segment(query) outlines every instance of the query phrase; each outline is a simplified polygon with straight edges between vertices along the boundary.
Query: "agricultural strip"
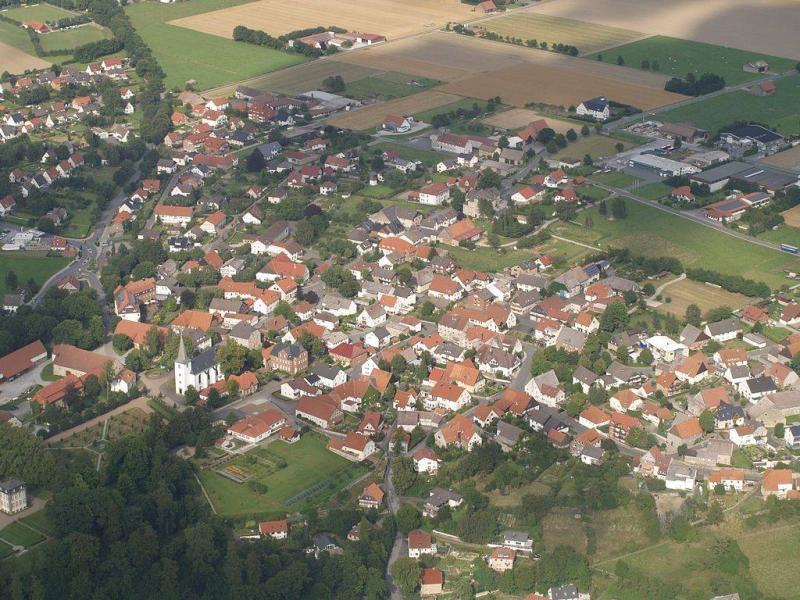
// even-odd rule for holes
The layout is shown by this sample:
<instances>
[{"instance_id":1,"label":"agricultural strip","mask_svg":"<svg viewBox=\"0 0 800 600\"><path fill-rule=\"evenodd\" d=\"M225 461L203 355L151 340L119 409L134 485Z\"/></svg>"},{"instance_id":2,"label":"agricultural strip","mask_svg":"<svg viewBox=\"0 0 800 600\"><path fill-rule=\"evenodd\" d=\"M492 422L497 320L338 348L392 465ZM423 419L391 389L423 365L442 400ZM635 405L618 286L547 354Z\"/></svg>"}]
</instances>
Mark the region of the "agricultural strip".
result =
<instances>
[{"instance_id":1,"label":"agricultural strip","mask_svg":"<svg viewBox=\"0 0 800 600\"><path fill-rule=\"evenodd\" d=\"M329 123L338 127L360 130L366 130L380 125L387 114L395 114L410 115L447 105L460 99L456 96L436 91L427 91L407 97L368 106L337 115L327 121Z\"/></svg>"},{"instance_id":2,"label":"agricultural strip","mask_svg":"<svg viewBox=\"0 0 800 600\"><path fill-rule=\"evenodd\" d=\"M532 122L541 119L545 119L551 128L558 133L565 133L570 129L580 130L582 123L579 124L557 119L528 109L518 108L511 108L513 109L497 113L484 119L483 122L490 126L507 129L515 130L523 128Z\"/></svg>"}]
</instances>

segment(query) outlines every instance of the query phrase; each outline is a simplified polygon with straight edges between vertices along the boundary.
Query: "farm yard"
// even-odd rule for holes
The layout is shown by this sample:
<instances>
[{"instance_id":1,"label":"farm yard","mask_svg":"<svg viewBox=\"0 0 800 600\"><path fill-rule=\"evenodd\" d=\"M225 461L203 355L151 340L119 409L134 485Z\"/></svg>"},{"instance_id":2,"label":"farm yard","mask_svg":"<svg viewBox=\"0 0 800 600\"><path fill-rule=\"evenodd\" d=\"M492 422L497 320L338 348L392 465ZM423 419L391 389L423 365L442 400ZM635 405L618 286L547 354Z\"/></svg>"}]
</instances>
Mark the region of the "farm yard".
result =
<instances>
[{"instance_id":1,"label":"farm yard","mask_svg":"<svg viewBox=\"0 0 800 600\"><path fill-rule=\"evenodd\" d=\"M365 466L355 464L327 450L327 438L316 433L307 433L297 442L291 445L278 441L271 443L265 447L257 448L245 455L239 456L216 469L231 468L227 471L242 479L257 482L266 486L266 492L259 491L247 483L237 483L212 469L205 469L199 472L199 476L217 512L226 517L238 517L260 513L284 513L290 504L295 511L306 501L317 503L368 471Z\"/></svg>"},{"instance_id":2,"label":"farm yard","mask_svg":"<svg viewBox=\"0 0 800 600\"><path fill-rule=\"evenodd\" d=\"M768 96L759 97L742 90L718 96L658 114L658 119L672 122L687 122L715 133L721 128L743 120L755 120L785 135L800 133L800 75L775 80L776 92Z\"/></svg>"},{"instance_id":3,"label":"farm yard","mask_svg":"<svg viewBox=\"0 0 800 600\"><path fill-rule=\"evenodd\" d=\"M459 100L457 96L433 90L423 92L410 96L383 103L375 104L337 115L327 121L331 124L340 127L358 130L368 130L380 125L387 114L413 115L418 113L450 104Z\"/></svg>"},{"instance_id":4,"label":"farm yard","mask_svg":"<svg viewBox=\"0 0 800 600\"><path fill-rule=\"evenodd\" d=\"M599 0L589 3L579 0L560 0L556 2L543 3L535 8L538 14L570 18L591 23L628 29L652 35L664 35L747 50L760 53L791 58L800 58L800 48L797 43L797 7L795 3L778 0L764 0L755 4L750 0L674 0L670 2L659 0Z\"/></svg>"},{"instance_id":5,"label":"farm yard","mask_svg":"<svg viewBox=\"0 0 800 600\"><path fill-rule=\"evenodd\" d=\"M618 57L622 57L626 66L639 69L643 61L658 62L659 72L683 78L689 71L699 76L705 73L714 73L723 77L728 85L735 85L764 76L756 73L745 72L742 67L749 62L763 60L769 63L770 72L779 73L793 69L795 61L784 58L759 54L743 50L664 36L655 36L613 48L607 52L591 55L586 58L617 64Z\"/></svg>"},{"instance_id":6,"label":"farm yard","mask_svg":"<svg viewBox=\"0 0 800 600\"><path fill-rule=\"evenodd\" d=\"M581 212L578 217L582 224L587 217L592 221L592 227L560 222L552 225L548 230L553 234L587 244L602 247L612 246L629 248L632 253L650 256L673 256L681 260L685 267L706 268L713 264L715 270L725 274L740 275L746 278L763 281L775 289L787 282L782 271L789 267L800 270L800 259L775 250L754 245L652 207L629 200L627 204L628 217L623 220L610 220L598 213L596 207ZM747 256L748 260L744 264L740 256Z\"/></svg>"},{"instance_id":7,"label":"farm yard","mask_svg":"<svg viewBox=\"0 0 800 600\"><path fill-rule=\"evenodd\" d=\"M222 7L222 0L193 0L189 2L168 4L145 2L127 5L126 11L134 27L151 50L165 72L167 87L183 89L187 81L194 80L196 89L203 90L250 78L306 61L303 56L247 44L168 24L169 20L207 12ZM242 3L237 0L233 0L232 4Z\"/></svg>"},{"instance_id":8,"label":"farm yard","mask_svg":"<svg viewBox=\"0 0 800 600\"><path fill-rule=\"evenodd\" d=\"M536 12L527 11L489 20L480 24L481 28L505 36L527 40L545 41L552 45L558 43L577 46L580 56L601 50L622 45L642 37L643 34L625 29L594 24L576 20L546 15Z\"/></svg>"},{"instance_id":9,"label":"farm yard","mask_svg":"<svg viewBox=\"0 0 800 600\"><path fill-rule=\"evenodd\" d=\"M733 309L740 309L749 303L748 297L719 288L705 283L686 279L668 285L661 294L663 298L662 304L656 309L664 313L671 313L682 318L690 304L696 304L704 312L710 309L721 306L727 306ZM658 281L652 283L657 287L665 282ZM669 303L664 300L670 298Z\"/></svg>"},{"instance_id":10,"label":"farm yard","mask_svg":"<svg viewBox=\"0 0 800 600\"><path fill-rule=\"evenodd\" d=\"M366 4L352 0L258 0L258 1L174 20L170 24L218 36L231 37L234 28L240 24L278 36L301 29L332 25L355 31L380 34L392 39L436 29L453 20L463 21L476 16L470 5L454 0L411 0L400 3L389 0L374 0Z\"/></svg>"},{"instance_id":11,"label":"farm yard","mask_svg":"<svg viewBox=\"0 0 800 600\"><path fill-rule=\"evenodd\" d=\"M565 133L570 129L580 130L583 124L578 122L574 123L567 121L558 119L532 110L521 108L511 108L513 109L497 113L489 117L485 118L482 122L488 125L499 128L513 130L522 129L532 122L541 119L546 119L550 127L557 133Z\"/></svg>"}]
</instances>

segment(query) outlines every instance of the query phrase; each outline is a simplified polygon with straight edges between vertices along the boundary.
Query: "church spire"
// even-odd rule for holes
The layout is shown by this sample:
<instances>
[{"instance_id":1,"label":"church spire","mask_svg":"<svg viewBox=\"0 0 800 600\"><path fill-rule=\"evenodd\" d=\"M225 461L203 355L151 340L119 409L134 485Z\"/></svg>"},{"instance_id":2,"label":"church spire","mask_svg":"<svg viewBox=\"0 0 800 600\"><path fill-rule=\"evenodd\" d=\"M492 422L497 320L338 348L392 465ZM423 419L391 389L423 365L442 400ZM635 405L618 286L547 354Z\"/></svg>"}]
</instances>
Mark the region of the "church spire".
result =
<instances>
[{"instance_id":1,"label":"church spire","mask_svg":"<svg viewBox=\"0 0 800 600\"><path fill-rule=\"evenodd\" d=\"M184 342L183 336L179 334L180 338L178 352L176 362L185 363L187 360L186 352Z\"/></svg>"}]
</instances>

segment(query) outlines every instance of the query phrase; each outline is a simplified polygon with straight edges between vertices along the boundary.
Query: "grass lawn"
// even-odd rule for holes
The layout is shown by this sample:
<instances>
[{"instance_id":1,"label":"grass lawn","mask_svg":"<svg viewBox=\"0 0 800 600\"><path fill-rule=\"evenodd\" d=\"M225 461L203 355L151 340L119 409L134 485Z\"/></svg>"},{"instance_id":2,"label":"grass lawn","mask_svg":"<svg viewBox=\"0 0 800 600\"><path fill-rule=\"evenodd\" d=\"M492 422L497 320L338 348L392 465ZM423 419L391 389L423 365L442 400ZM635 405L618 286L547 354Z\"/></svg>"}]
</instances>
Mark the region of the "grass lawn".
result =
<instances>
[{"instance_id":1,"label":"grass lawn","mask_svg":"<svg viewBox=\"0 0 800 600\"><path fill-rule=\"evenodd\" d=\"M42 369L40 373L40 377L45 381L51 382L60 379L60 377L54 375L53 370L53 362L48 362Z\"/></svg>"},{"instance_id":2,"label":"grass lawn","mask_svg":"<svg viewBox=\"0 0 800 600\"><path fill-rule=\"evenodd\" d=\"M687 267L709 267L726 274L737 274L747 278L764 281L775 289L786 282L783 273L785 267L800 269L800 260L784 253L755 245L641 203L627 201L628 216L625 220L614 221L598 214L597 209L591 208L581 212L581 217L590 216L594 227L588 228L561 222L552 225L550 232L567 238L602 247L606 246L627 247L634 253L652 256L675 256ZM744 256L748 257L745 262L740 259Z\"/></svg>"},{"instance_id":3,"label":"grass lawn","mask_svg":"<svg viewBox=\"0 0 800 600\"><path fill-rule=\"evenodd\" d=\"M422 162L424 166L431 167L449 156L447 154L431 150L419 149L405 145L388 142L381 142L370 147L382 151L393 150L397 152L399 157L405 160L418 160Z\"/></svg>"},{"instance_id":4,"label":"grass lawn","mask_svg":"<svg viewBox=\"0 0 800 600\"><path fill-rule=\"evenodd\" d=\"M2 559L12 554L12 547L7 544L3 542L0 542L0 559Z\"/></svg>"},{"instance_id":5,"label":"grass lawn","mask_svg":"<svg viewBox=\"0 0 800 600\"><path fill-rule=\"evenodd\" d=\"M591 185L584 185L579 190L579 194L582 198L586 198L592 201L599 201L609 197L610 193L607 191L599 187Z\"/></svg>"},{"instance_id":6,"label":"grass lawn","mask_svg":"<svg viewBox=\"0 0 800 600\"><path fill-rule=\"evenodd\" d=\"M619 188L628 188L638 181L640 179L622 172L611 171L613 172L595 174L590 177L596 181L609 186Z\"/></svg>"},{"instance_id":7,"label":"grass lawn","mask_svg":"<svg viewBox=\"0 0 800 600\"><path fill-rule=\"evenodd\" d=\"M31 55L36 56L34 49L27 32L23 28L4 21L0 21L0 41L6 44L10 45Z\"/></svg>"},{"instance_id":8,"label":"grass lawn","mask_svg":"<svg viewBox=\"0 0 800 600\"><path fill-rule=\"evenodd\" d=\"M167 4L148 2L127 5L126 10L136 30L151 49L159 63L167 74L166 83L168 87L176 86L182 90L187 80L197 80L197 89L202 90L253 77L303 62L307 59L301 55L279 51L244 43L167 24L167 21L244 3L248 0L235 0L223 3L218 0L194 0L190 2Z\"/></svg>"},{"instance_id":9,"label":"grass lawn","mask_svg":"<svg viewBox=\"0 0 800 600\"><path fill-rule=\"evenodd\" d=\"M558 159L567 158L582 159L587 153L595 160L603 156L608 156L617 153L616 145L621 142L626 150L634 146L631 142L603 135L594 134L587 137L581 137L573 143L569 143L567 147L558 151L553 157Z\"/></svg>"},{"instance_id":10,"label":"grass lawn","mask_svg":"<svg viewBox=\"0 0 800 600\"><path fill-rule=\"evenodd\" d=\"M740 542L740 547L750 560L750 570L759 588L765 595L782 598L798 598L797 592L800 587L800 555L797 551L797 545L800 538L800 530L797 522L792 526L744 535Z\"/></svg>"},{"instance_id":11,"label":"grass lawn","mask_svg":"<svg viewBox=\"0 0 800 600\"><path fill-rule=\"evenodd\" d=\"M647 546L651 543L645 533L643 520L641 512L633 506L629 505L611 510L593 513L591 521L593 530L596 537L596 546L599 552L598 556L605 558L621 555Z\"/></svg>"},{"instance_id":12,"label":"grass lawn","mask_svg":"<svg viewBox=\"0 0 800 600\"><path fill-rule=\"evenodd\" d=\"M592 55L586 58L597 60L599 54L603 61L616 64L619 56L623 57L626 66L639 69L644 59L652 65L654 59L659 65L659 72L672 76L685 77L689 71L698 76L709 72L722 76L728 85L736 85L762 76L743 71L742 66L747 63L758 60L768 61L772 72L784 72L793 68L796 62L788 59L754 53L748 51L664 36L655 36L617 47L602 53Z\"/></svg>"},{"instance_id":13,"label":"grass lawn","mask_svg":"<svg viewBox=\"0 0 800 600\"><path fill-rule=\"evenodd\" d=\"M518 250L506 249L504 255L490 247L479 247L472 250L465 248L448 246L446 248L450 257L462 268L490 272L497 272L534 257L531 251L526 249Z\"/></svg>"},{"instance_id":14,"label":"grass lawn","mask_svg":"<svg viewBox=\"0 0 800 600\"><path fill-rule=\"evenodd\" d=\"M393 189L386 185L379 184L375 186L369 186L362 188L359 192L360 195L376 199L385 199L391 197L395 193Z\"/></svg>"},{"instance_id":15,"label":"grass lawn","mask_svg":"<svg viewBox=\"0 0 800 600\"><path fill-rule=\"evenodd\" d=\"M0 530L0 538L10 544L29 547L42 540L44 536L19 523L15 522Z\"/></svg>"},{"instance_id":16,"label":"grass lawn","mask_svg":"<svg viewBox=\"0 0 800 600\"><path fill-rule=\"evenodd\" d=\"M69 238L84 238L89 234L94 224L92 217L92 206L83 208L69 210L70 218L66 225L61 228L60 234Z\"/></svg>"},{"instance_id":17,"label":"grass lawn","mask_svg":"<svg viewBox=\"0 0 800 600\"><path fill-rule=\"evenodd\" d=\"M662 291L663 299L670 298L670 303L664 302L657 310L666 313L671 313L679 317L685 315L687 307L691 304L695 304L704 312L715 307L728 306L734 309L742 308L750 302L749 298L743 295L734 293L700 282L685 279L668 286Z\"/></svg>"},{"instance_id":18,"label":"grass lawn","mask_svg":"<svg viewBox=\"0 0 800 600\"><path fill-rule=\"evenodd\" d=\"M579 510L567 507L556 507L549 512L542 521L542 531L544 544L548 551L552 551L556 546L563 545L570 546L579 552L586 552L587 541L583 526L583 522L574 516Z\"/></svg>"},{"instance_id":19,"label":"grass lawn","mask_svg":"<svg viewBox=\"0 0 800 600\"><path fill-rule=\"evenodd\" d=\"M759 234L759 238L778 243L784 243L796 246L800 246L800 228L784 225L772 230Z\"/></svg>"},{"instance_id":20,"label":"grass lawn","mask_svg":"<svg viewBox=\"0 0 800 600\"><path fill-rule=\"evenodd\" d=\"M789 329L781 327L764 327L763 333L767 338L777 343L781 343L792 333Z\"/></svg>"},{"instance_id":21,"label":"grass lawn","mask_svg":"<svg viewBox=\"0 0 800 600\"><path fill-rule=\"evenodd\" d=\"M43 49L47 51L65 49L71 49L88 43L110 38L112 34L107 29L95 26L91 24L88 24L83 26L71 29L40 35L40 39Z\"/></svg>"},{"instance_id":22,"label":"grass lawn","mask_svg":"<svg viewBox=\"0 0 800 600\"><path fill-rule=\"evenodd\" d=\"M55 533L53 526L48 517L45 509L41 509L31 515L21 519L23 522L44 533L50 535L54 535Z\"/></svg>"},{"instance_id":23,"label":"grass lawn","mask_svg":"<svg viewBox=\"0 0 800 600\"><path fill-rule=\"evenodd\" d=\"M671 186L661 182L655 182L640 187L636 189L636 194L649 200L657 200L668 196L672 190Z\"/></svg>"},{"instance_id":24,"label":"grass lawn","mask_svg":"<svg viewBox=\"0 0 800 600\"><path fill-rule=\"evenodd\" d=\"M569 267L573 266L593 251L583 246L561 240L551 239L535 248L538 253L545 254L552 258L557 267Z\"/></svg>"},{"instance_id":25,"label":"grass lawn","mask_svg":"<svg viewBox=\"0 0 800 600\"><path fill-rule=\"evenodd\" d=\"M255 455L270 461L277 457L286 461L287 465L284 469L271 468L261 463L250 464L245 457L234 459L230 464L239 466L253 473L255 478L269 488L265 495L252 490L245 484L238 484L213 471L207 470L201 471L200 477L218 512L224 516L241 516L254 513L274 512L279 513L287 511L286 501L315 484L327 479L333 485L332 489L323 489L308 498L310 502L318 502L367 471L365 466L355 464L327 450L327 439L317 434L305 434L297 443L291 445L275 441L265 448L252 451ZM292 506L292 510L301 509L304 503L300 502Z\"/></svg>"},{"instance_id":26,"label":"grass lawn","mask_svg":"<svg viewBox=\"0 0 800 600\"><path fill-rule=\"evenodd\" d=\"M0 295L7 293L6 284L6 276L9 271L16 271L20 285L32 277L40 286L52 275L70 263L70 259L63 257L32 256L24 254L5 252L0 252Z\"/></svg>"},{"instance_id":27,"label":"grass lawn","mask_svg":"<svg viewBox=\"0 0 800 600\"><path fill-rule=\"evenodd\" d=\"M486 106L484 101L471 98L463 98L461 100L432 109L416 113L413 115L417 121L429 122L435 115L444 114L461 109L466 109L471 110L476 102L480 106Z\"/></svg>"},{"instance_id":28,"label":"grass lawn","mask_svg":"<svg viewBox=\"0 0 800 600\"><path fill-rule=\"evenodd\" d=\"M715 97L659 114L659 119L671 122L688 122L698 127L707 129L714 133L722 128L740 120L752 120L766 125L785 135L800 133L800 76L792 76L775 81L777 91L769 96L761 97L755 96L745 91L739 91Z\"/></svg>"},{"instance_id":29,"label":"grass lawn","mask_svg":"<svg viewBox=\"0 0 800 600\"><path fill-rule=\"evenodd\" d=\"M33 20L45 22L50 21L56 21L64 18L77 16L76 13L67 10L50 4L38 4L34 5L23 6L2 11L2 15L20 22Z\"/></svg>"},{"instance_id":30,"label":"grass lawn","mask_svg":"<svg viewBox=\"0 0 800 600\"><path fill-rule=\"evenodd\" d=\"M431 88L439 84L437 80L422 78L416 78L410 75L394 72L388 72L377 75L361 78L351 83L346 81L345 96L361 100L373 99L388 100L408 96Z\"/></svg>"}]
</instances>

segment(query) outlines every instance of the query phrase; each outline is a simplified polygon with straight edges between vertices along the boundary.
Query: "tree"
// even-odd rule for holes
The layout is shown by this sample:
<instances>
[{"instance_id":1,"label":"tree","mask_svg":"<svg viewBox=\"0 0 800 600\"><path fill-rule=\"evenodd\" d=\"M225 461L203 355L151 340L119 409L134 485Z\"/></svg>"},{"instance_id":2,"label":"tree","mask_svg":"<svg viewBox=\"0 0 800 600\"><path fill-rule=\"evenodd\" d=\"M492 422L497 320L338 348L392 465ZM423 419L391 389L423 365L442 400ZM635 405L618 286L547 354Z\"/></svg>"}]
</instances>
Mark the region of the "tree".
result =
<instances>
[{"instance_id":1,"label":"tree","mask_svg":"<svg viewBox=\"0 0 800 600\"><path fill-rule=\"evenodd\" d=\"M603 331L612 332L619 330L626 327L629 321L629 316L627 312L627 308L624 302L618 301L611 303L601 317L600 326Z\"/></svg>"},{"instance_id":2,"label":"tree","mask_svg":"<svg viewBox=\"0 0 800 600\"><path fill-rule=\"evenodd\" d=\"M590 135L590 130L589 126L584 124L581 129L581 135L585 137L589 135Z\"/></svg>"},{"instance_id":3,"label":"tree","mask_svg":"<svg viewBox=\"0 0 800 600\"><path fill-rule=\"evenodd\" d=\"M295 231L294 236L296 241L303 246L309 246L315 238L316 234L315 230L312 224L309 220L304 219L298 222L295 226Z\"/></svg>"},{"instance_id":4,"label":"tree","mask_svg":"<svg viewBox=\"0 0 800 600\"><path fill-rule=\"evenodd\" d=\"M779 422L775 424L774 429L774 436L778 439L783 439L783 438L785 434L785 426L783 422Z\"/></svg>"},{"instance_id":5,"label":"tree","mask_svg":"<svg viewBox=\"0 0 800 600\"><path fill-rule=\"evenodd\" d=\"M401 496L412 487L416 480L417 475L413 463L411 459L407 457L403 457L394 460L392 464L392 480L397 490Z\"/></svg>"},{"instance_id":6,"label":"tree","mask_svg":"<svg viewBox=\"0 0 800 600\"><path fill-rule=\"evenodd\" d=\"M344 81L341 75L336 75L327 77L323 80L322 85L324 90L333 93L338 93L344 91L346 86Z\"/></svg>"},{"instance_id":7,"label":"tree","mask_svg":"<svg viewBox=\"0 0 800 600\"><path fill-rule=\"evenodd\" d=\"M577 140L577 134L574 129L570 128L566 133L566 137L569 142L573 142Z\"/></svg>"},{"instance_id":8,"label":"tree","mask_svg":"<svg viewBox=\"0 0 800 600\"><path fill-rule=\"evenodd\" d=\"M187 404L191 406L195 405L199 399L199 393L193 386L189 386L186 390L184 394L184 398Z\"/></svg>"},{"instance_id":9,"label":"tree","mask_svg":"<svg viewBox=\"0 0 800 600\"><path fill-rule=\"evenodd\" d=\"M401 592L407 596L413 595L419 586L421 571L419 564L414 559L407 557L402 557L395 562L391 568L391 573L394 580Z\"/></svg>"},{"instance_id":10,"label":"tree","mask_svg":"<svg viewBox=\"0 0 800 600\"><path fill-rule=\"evenodd\" d=\"M19 284L18 279L16 272L13 269L8 271L5 278L6 288L9 291L13 291L17 289Z\"/></svg>"},{"instance_id":11,"label":"tree","mask_svg":"<svg viewBox=\"0 0 800 600\"><path fill-rule=\"evenodd\" d=\"M498 173L490 169L483 169L479 176L477 185L478 189L485 189L499 187L501 182L501 179Z\"/></svg>"},{"instance_id":12,"label":"tree","mask_svg":"<svg viewBox=\"0 0 800 600\"><path fill-rule=\"evenodd\" d=\"M704 410L699 417L699 423L702 430L706 433L710 433L714 431L715 426L715 422L714 413L710 410Z\"/></svg>"},{"instance_id":13,"label":"tree","mask_svg":"<svg viewBox=\"0 0 800 600\"><path fill-rule=\"evenodd\" d=\"M411 531L418 528L422 522L418 511L413 505L403 504L397 511L395 518L398 530L406 536Z\"/></svg>"},{"instance_id":14,"label":"tree","mask_svg":"<svg viewBox=\"0 0 800 600\"><path fill-rule=\"evenodd\" d=\"M715 501L710 504L707 516L705 521L710 524L716 524L721 523L724 519L724 512L719 502Z\"/></svg>"},{"instance_id":15,"label":"tree","mask_svg":"<svg viewBox=\"0 0 800 600\"><path fill-rule=\"evenodd\" d=\"M685 313L685 321L690 324L696 327L700 327L702 320L702 314L701 310L698 305L693 303L688 306Z\"/></svg>"},{"instance_id":16,"label":"tree","mask_svg":"<svg viewBox=\"0 0 800 600\"><path fill-rule=\"evenodd\" d=\"M117 334L112 337L112 346L117 354L123 354L133 347L133 342L130 337L124 334Z\"/></svg>"},{"instance_id":17,"label":"tree","mask_svg":"<svg viewBox=\"0 0 800 600\"><path fill-rule=\"evenodd\" d=\"M221 346L217 352L217 359L220 364L225 375L235 374L237 375L242 373L247 365L248 357L248 352L247 348L237 343L232 340L228 340L225 344Z\"/></svg>"},{"instance_id":18,"label":"tree","mask_svg":"<svg viewBox=\"0 0 800 600\"><path fill-rule=\"evenodd\" d=\"M617 196L613 198L612 203L611 211L614 218L619 220L627 218L627 207L624 198Z\"/></svg>"},{"instance_id":19,"label":"tree","mask_svg":"<svg viewBox=\"0 0 800 600\"><path fill-rule=\"evenodd\" d=\"M622 66L624 66L625 62L624 58L620 55L617 58L617 65Z\"/></svg>"},{"instance_id":20,"label":"tree","mask_svg":"<svg viewBox=\"0 0 800 600\"><path fill-rule=\"evenodd\" d=\"M260 172L265 168L266 164L263 155L257 147L247 156L245 167L248 172Z\"/></svg>"}]
</instances>

